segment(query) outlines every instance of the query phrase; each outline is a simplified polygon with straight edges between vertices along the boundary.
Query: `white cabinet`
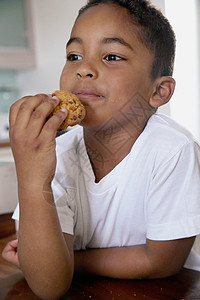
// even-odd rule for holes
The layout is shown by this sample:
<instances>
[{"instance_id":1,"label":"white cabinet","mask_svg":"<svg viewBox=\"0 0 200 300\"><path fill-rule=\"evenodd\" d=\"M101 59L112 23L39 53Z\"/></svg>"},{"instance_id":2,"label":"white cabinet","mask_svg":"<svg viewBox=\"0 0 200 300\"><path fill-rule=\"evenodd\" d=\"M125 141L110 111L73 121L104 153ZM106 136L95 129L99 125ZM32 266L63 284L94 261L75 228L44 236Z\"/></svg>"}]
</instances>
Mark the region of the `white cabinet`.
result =
<instances>
[{"instance_id":1,"label":"white cabinet","mask_svg":"<svg viewBox=\"0 0 200 300\"><path fill-rule=\"evenodd\" d=\"M15 209L17 205L18 201L17 181L15 167L13 163L6 163L4 164L0 163L0 214L3 214L12 213Z\"/></svg>"},{"instance_id":2,"label":"white cabinet","mask_svg":"<svg viewBox=\"0 0 200 300\"><path fill-rule=\"evenodd\" d=\"M34 42L33 35L32 12L32 0L1 0L0 3L0 69L20 69L34 67L35 65L35 59Z\"/></svg>"},{"instance_id":3,"label":"white cabinet","mask_svg":"<svg viewBox=\"0 0 200 300\"><path fill-rule=\"evenodd\" d=\"M16 207L18 201L17 180L15 166L12 154L11 148L10 147L6 147L4 148L0 148L0 214L5 214L13 212Z\"/></svg>"},{"instance_id":4,"label":"white cabinet","mask_svg":"<svg viewBox=\"0 0 200 300\"><path fill-rule=\"evenodd\" d=\"M0 147L0 166L4 165L5 166L7 164L14 164L14 160L12 152L11 147Z\"/></svg>"}]
</instances>

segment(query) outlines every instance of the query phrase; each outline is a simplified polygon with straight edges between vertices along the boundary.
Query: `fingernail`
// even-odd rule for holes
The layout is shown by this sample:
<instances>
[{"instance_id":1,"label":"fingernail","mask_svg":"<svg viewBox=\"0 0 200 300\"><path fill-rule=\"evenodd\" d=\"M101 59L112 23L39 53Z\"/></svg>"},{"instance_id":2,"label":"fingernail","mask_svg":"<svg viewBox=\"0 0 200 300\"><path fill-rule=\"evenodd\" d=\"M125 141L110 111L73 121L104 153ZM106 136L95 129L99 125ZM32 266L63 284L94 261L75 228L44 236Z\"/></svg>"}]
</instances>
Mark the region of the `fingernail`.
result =
<instances>
[{"instance_id":1,"label":"fingernail","mask_svg":"<svg viewBox=\"0 0 200 300\"><path fill-rule=\"evenodd\" d=\"M67 113L68 113L68 110L65 108L61 108L60 111Z\"/></svg>"},{"instance_id":2,"label":"fingernail","mask_svg":"<svg viewBox=\"0 0 200 300\"><path fill-rule=\"evenodd\" d=\"M57 101L59 101L59 98L56 96L51 97Z\"/></svg>"}]
</instances>

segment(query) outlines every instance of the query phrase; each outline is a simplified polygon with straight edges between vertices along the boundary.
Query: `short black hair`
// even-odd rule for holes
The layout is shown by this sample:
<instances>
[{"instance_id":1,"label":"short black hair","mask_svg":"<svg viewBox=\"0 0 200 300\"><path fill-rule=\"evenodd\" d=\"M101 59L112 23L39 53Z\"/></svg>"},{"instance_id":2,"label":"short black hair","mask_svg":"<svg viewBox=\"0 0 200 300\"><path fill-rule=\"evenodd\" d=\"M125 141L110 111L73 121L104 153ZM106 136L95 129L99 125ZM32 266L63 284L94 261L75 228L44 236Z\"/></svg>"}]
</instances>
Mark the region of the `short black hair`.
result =
<instances>
[{"instance_id":1,"label":"short black hair","mask_svg":"<svg viewBox=\"0 0 200 300\"><path fill-rule=\"evenodd\" d=\"M173 72L174 64L175 52L176 44L176 40L174 32L168 20L164 16L161 11L157 9L147 0L88 0L87 4L79 10L79 13L77 19L87 10L92 7L102 4L115 4L123 7L127 9L132 19L134 24L138 25L140 32L140 36L148 49L150 49L154 56L154 59L151 72L151 78L155 79L162 76L172 76Z\"/></svg>"}]
</instances>

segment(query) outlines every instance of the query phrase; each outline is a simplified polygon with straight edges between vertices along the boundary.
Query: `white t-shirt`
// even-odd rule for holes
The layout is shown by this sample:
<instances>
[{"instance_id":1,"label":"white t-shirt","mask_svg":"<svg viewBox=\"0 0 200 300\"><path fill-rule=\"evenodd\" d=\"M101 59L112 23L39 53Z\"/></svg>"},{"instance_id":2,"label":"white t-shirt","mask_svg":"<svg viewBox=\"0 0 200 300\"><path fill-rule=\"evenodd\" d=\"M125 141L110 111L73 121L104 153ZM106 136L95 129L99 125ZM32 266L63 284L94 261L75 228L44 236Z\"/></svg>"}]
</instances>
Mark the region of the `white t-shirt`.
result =
<instances>
[{"instance_id":1,"label":"white t-shirt","mask_svg":"<svg viewBox=\"0 0 200 300\"><path fill-rule=\"evenodd\" d=\"M82 127L78 126L67 133L57 138L57 163L56 174L52 184L54 196L62 231L74 235L74 249L99 248L136 245L145 243L147 238L153 240L164 241L200 235L200 147L194 140L189 132L184 129L167 116L156 114L149 119L146 127L134 144L129 154L108 174L99 182L95 184L95 178L85 146ZM196 245L194 245L185 266L200 271L200 257L197 253Z\"/></svg>"}]
</instances>

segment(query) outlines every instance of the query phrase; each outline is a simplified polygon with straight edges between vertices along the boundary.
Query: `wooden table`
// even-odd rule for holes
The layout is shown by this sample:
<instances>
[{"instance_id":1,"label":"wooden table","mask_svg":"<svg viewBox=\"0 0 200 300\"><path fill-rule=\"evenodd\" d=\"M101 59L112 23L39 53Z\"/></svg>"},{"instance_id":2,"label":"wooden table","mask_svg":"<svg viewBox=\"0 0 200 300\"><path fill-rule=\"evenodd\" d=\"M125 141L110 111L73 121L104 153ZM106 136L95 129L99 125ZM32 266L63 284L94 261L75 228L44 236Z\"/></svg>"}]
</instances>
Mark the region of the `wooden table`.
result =
<instances>
[{"instance_id":1,"label":"wooden table","mask_svg":"<svg viewBox=\"0 0 200 300\"><path fill-rule=\"evenodd\" d=\"M166 279L152 280L119 280L89 276L77 277L75 276L70 290L66 296L61 299L69 300L80 300L84 299L95 300L135 300L133 299L142 300L164 300L168 299L181 300L196 300L200 299L200 272L184 269L175 276ZM16 300L20 299L27 300L40 299L34 295L29 288L20 270L12 266L0 259L0 300ZM0 240L0 252L8 240L12 239L11 237Z\"/></svg>"}]
</instances>

